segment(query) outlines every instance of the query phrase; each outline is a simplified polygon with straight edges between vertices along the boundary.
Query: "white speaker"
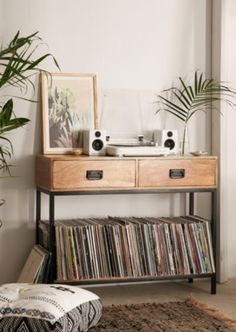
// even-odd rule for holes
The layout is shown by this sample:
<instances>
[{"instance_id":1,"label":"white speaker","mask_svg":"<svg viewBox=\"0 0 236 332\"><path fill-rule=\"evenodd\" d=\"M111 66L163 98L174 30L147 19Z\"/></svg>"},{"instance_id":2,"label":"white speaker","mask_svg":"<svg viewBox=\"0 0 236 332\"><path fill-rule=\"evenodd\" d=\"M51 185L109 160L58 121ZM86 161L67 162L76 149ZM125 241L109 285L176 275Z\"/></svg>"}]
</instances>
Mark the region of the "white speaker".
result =
<instances>
[{"instance_id":1,"label":"white speaker","mask_svg":"<svg viewBox=\"0 0 236 332\"><path fill-rule=\"evenodd\" d=\"M103 130L94 129L90 129L83 132L83 153L89 155L105 155L106 153L106 132Z\"/></svg>"},{"instance_id":2,"label":"white speaker","mask_svg":"<svg viewBox=\"0 0 236 332\"><path fill-rule=\"evenodd\" d=\"M162 130L158 130L154 131L154 142L158 144L158 146L170 148L170 154L177 154L178 152L178 134L177 130L174 130L164 129Z\"/></svg>"}]
</instances>

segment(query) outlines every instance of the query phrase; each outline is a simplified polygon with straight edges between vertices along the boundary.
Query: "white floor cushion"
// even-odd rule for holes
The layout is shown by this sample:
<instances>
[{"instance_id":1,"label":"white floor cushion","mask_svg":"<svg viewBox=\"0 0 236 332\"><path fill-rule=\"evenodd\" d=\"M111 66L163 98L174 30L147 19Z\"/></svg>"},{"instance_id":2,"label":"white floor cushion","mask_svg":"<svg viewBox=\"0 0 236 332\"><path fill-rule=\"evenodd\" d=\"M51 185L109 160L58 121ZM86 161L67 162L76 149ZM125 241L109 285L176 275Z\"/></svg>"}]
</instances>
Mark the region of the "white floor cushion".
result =
<instances>
[{"instance_id":1,"label":"white floor cushion","mask_svg":"<svg viewBox=\"0 0 236 332\"><path fill-rule=\"evenodd\" d=\"M44 331L65 332L86 331L91 327L96 325L100 318L102 306L99 297L93 293L75 286L71 286L54 284L5 284L0 287L0 332L40 332Z\"/></svg>"}]
</instances>

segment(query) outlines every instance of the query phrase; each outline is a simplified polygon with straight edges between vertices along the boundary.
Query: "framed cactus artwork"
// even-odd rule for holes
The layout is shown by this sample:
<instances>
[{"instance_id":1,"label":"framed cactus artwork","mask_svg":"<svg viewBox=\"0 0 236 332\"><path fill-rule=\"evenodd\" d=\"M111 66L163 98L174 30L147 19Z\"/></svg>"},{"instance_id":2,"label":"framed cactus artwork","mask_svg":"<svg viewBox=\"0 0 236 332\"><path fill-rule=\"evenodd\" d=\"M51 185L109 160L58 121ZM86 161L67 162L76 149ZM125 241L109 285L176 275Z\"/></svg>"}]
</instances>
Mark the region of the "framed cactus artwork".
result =
<instances>
[{"instance_id":1,"label":"framed cactus artwork","mask_svg":"<svg viewBox=\"0 0 236 332\"><path fill-rule=\"evenodd\" d=\"M96 76L95 74L79 74L57 73L42 73L41 78L42 117L43 139L43 154L51 154L82 153L82 134L84 130L97 128L97 99Z\"/></svg>"}]
</instances>

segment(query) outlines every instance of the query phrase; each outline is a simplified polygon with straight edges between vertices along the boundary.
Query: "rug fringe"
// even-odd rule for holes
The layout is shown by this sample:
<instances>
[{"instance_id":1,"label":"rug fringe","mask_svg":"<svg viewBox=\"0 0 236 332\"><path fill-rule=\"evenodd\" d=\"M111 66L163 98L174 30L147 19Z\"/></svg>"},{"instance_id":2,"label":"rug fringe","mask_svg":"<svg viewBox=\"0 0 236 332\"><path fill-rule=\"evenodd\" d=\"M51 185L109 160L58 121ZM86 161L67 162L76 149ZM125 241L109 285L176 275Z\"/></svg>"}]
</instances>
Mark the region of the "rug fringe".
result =
<instances>
[{"instance_id":1,"label":"rug fringe","mask_svg":"<svg viewBox=\"0 0 236 332\"><path fill-rule=\"evenodd\" d=\"M222 321L231 328L233 328L236 332L236 319L233 319L229 317L218 309L210 307L207 304L200 302L192 297L191 295L187 300L187 303L189 303L193 305L199 309L210 315L215 318L221 321Z\"/></svg>"}]
</instances>

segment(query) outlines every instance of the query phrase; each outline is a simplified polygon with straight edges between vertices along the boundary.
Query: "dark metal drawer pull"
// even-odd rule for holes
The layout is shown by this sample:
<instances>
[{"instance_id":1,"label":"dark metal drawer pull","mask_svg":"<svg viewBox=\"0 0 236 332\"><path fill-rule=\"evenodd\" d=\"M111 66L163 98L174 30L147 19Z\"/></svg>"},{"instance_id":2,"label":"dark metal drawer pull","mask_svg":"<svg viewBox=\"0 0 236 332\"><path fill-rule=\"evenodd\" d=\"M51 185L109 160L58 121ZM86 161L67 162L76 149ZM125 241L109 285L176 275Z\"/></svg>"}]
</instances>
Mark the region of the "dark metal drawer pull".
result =
<instances>
[{"instance_id":1,"label":"dark metal drawer pull","mask_svg":"<svg viewBox=\"0 0 236 332\"><path fill-rule=\"evenodd\" d=\"M184 178L185 176L185 169L170 169L169 172L169 177L173 179L177 179Z\"/></svg>"},{"instance_id":2,"label":"dark metal drawer pull","mask_svg":"<svg viewBox=\"0 0 236 332\"><path fill-rule=\"evenodd\" d=\"M86 173L86 178L89 180L101 180L103 177L103 170L87 170Z\"/></svg>"}]
</instances>

